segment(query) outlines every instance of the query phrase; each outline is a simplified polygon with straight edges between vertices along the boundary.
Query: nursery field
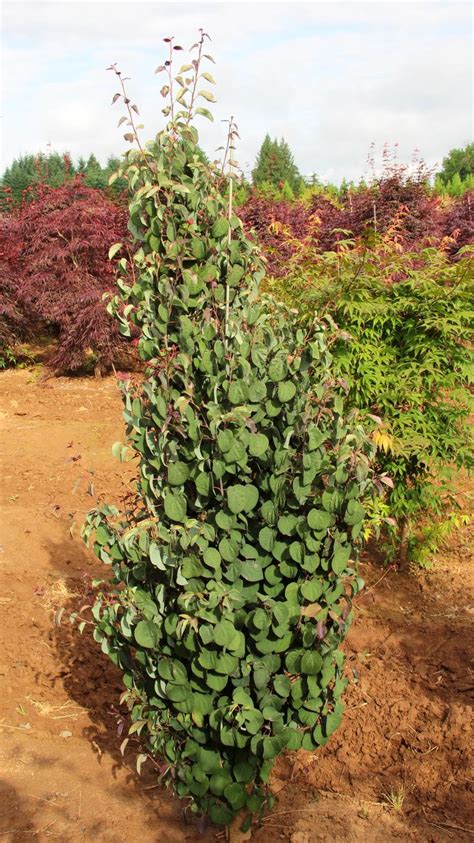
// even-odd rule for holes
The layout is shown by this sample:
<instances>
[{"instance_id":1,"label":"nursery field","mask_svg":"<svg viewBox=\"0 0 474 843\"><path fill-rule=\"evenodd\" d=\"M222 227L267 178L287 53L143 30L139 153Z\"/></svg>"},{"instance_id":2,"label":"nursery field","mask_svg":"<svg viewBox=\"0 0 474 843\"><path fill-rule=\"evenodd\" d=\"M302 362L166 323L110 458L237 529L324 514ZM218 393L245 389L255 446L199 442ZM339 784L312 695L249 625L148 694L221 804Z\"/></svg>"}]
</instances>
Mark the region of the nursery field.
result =
<instances>
[{"instance_id":1,"label":"nursery field","mask_svg":"<svg viewBox=\"0 0 474 843\"><path fill-rule=\"evenodd\" d=\"M135 770L133 743L120 755L120 674L85 630L82 636L66 622L68 613L90 602L91 579L104 573L94 556L84 548L78 532L86 512L100 500L119 502L133 473L130 464L120 465L111 455L111 443L123 436L120 398L115 378L37 378L33 370L8 370L0 375L2 462L0 577L0 836L2 841L96 841L111 843L128 840L142 843L225 840L225 834L209 826L201 832L183 813L183 803L156 783L154 771L145 763L140 780ZM474 610L472 527L465 526L440 550L433 572L405 577L366 557L360 567L368 588L356 599L356 617L344 648L360 679L346 694L346 713L342 725L324 749L314 753L288 752L278 760L271 783L278 802L260 827L237 839L307 843L315 841L469 841L474 839L473 772L469 766L474 682L470 670ZM60 624L54 622L59 608L66 608ZM465 480L459 480L460 488L469 493Z\"/></svg>"}]
</instances>

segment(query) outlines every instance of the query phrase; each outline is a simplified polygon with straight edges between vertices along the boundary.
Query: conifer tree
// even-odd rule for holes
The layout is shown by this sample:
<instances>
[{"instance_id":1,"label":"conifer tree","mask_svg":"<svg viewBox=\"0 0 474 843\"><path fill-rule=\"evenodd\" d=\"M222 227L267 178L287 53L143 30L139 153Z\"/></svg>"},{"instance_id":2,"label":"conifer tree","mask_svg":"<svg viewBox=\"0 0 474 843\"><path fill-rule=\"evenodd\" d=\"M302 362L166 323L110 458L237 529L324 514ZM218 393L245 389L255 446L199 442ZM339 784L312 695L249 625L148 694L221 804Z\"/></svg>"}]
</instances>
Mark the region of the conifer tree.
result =
<instances>
[{"instance_id":1,"label":"conifer tree","mask_svg":"<svg viewBox=\"0 0 474 843\"><path fill-rule=\"evenodd\" d=\"M275 188L282 188L286 181L293 193L298 193L303 183L303 180L295 163L290 149L286 141L282 138L280 142L275 139L271 141L271 137L267 134L258 153L252 175L254 185L258 186L265 182L272 184Z\"/></svg>"}]
</instances>

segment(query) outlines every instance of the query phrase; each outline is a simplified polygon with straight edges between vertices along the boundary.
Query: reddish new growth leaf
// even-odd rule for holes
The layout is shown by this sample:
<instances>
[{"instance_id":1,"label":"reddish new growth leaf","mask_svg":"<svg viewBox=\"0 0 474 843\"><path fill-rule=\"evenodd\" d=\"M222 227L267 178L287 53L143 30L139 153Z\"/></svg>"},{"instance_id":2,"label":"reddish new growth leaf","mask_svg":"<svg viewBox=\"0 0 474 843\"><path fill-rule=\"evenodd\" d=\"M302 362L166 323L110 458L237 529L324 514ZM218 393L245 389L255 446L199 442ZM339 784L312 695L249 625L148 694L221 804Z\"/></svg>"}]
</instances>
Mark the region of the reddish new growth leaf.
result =
<instances>
[{"instance_id":1,"label":"reddish new growth leaf","mask_svg":"<svg viewBox=\"0 0 474 843\"><path fill-rule=\"evenodd\" d=\"M108 250L113 243L127 240L126 213L98 190L86 187L79 176L61 187L53 188L42 185L37 187L37 198L22 206L17 215L18 237L22 247L21 274L17 299L24 310L45 324L56 329L59 339L58 348L50 364L57 370L75 370L92 363L104 371L123 356L126 344L119 334L114 319L107 314L103 293L116 291L114 267L108 259Z\"/></svg>"}]
</instances>

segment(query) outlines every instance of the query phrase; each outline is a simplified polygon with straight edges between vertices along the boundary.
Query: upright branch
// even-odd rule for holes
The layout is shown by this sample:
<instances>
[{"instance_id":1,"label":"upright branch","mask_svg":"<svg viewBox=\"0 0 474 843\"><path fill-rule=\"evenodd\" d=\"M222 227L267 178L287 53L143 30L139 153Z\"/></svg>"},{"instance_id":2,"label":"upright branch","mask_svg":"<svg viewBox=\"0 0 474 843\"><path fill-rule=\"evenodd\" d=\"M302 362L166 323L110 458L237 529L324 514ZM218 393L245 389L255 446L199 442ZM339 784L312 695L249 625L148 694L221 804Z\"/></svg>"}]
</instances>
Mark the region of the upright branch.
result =
<instances>
[{"instance_id":1,"label":"upright branch","mask_svg":"<svg viewBox=\"0 0 474 843\"><path fill-rule=\"evenodd\" d=\"M161 110L165 117L171 116L171 124L183 121L185 125L189 126L195 114L199 114L212 121L213 117L210 111L204 108L194 106L199 96L210 102L215 102L215 97L210 91L203 89L198 90L199 79L204 79L211 84L215 84L214 80L210 73L201 71L202 60L206 59L214 63L212 56L208 54L203 54L203 47L206 39L210 40L209 35L200 29L200 40L191 46L190 51L198 50L197 58L181 66L177 75L173 76L173 57L174 51L182 51L183 47L173 44L173 38L166 38L162 40L169 45L169 58L161 65L156 68L155 73L166 72L169 82L162 87L160 93L170 103ZM183 110L176 113L175 104L181 105ZM174 87L175 81L180 87L175 96Z\"/></svg>"},{"instance_id":2,"label":"upright branch","mask_svg":"<svg viewBox=\"0 0 474 843\"><path fill-rule=\"evenodd\" d=\"M188 126L191 121L193 108L197 94L197 87L199 76L199 72L202 59L202 52L204 43L204 39L210 37L200 28L200 38L199 42L195 43L191 49L198 49L198 55L197 59L193 60L190 65L185 66L187 69L192 67L194 70L189 109L189 113L187 121ZM184 72L182 67L181 72Z\"/></svg>"},{"instance_id":3,"label":"upright branch","mask_svg":"<svg viewBox=\"0 0 474 843\"><path fill-rule=\"evenodd\" d=\"M139 115L139 111L137 105L131 102L126 90L125 82L130 80L128 77L122 77L121 71L117 69L117 64L115 63L106 69L113 71L118 78L121 88L121 92L115 93L112 99L112 104L116 104L117 100L122 99L127 109L128 117L124 116L121 117L118 124L119 128L124 123L133 130L124 134L124 139L131 143L136 142L140 150L144 152L138 134L138 129L142 127L135 124L133 112Z\"/></svg>"},{"instance_id":4,"label":"upright branch","mask_svg":"<svg viewBox=\"0 0 474 843\"><path fill-rule=\"evenodd\" d=\"M233 213L233 184L235 160L234 154L235 150L235 140L239 137L238 132L238 128L234 121L233 115L230 117L229 123L227 141L223 164L223 170L225 166L227 155L229 156L229 183L228 214L229 225L228 234L228 244L230 249L232 234L231 220ZM230 291L229 284L226 283L225 320L225 336L228 337L228 329L230 313Z\"/></svg>"},{"instance_id":5,"label":"upright branch","mask_svg":"<svg viewBox=\"0 0 474 843\"><path fill-rule=\"evenodd\" d=\"M161 92L165 97L169 94L170 105L162 110L166 117L170 113L172 122L174 119L174 103L173 80L172 70L173 64L173 50L175 49L180 50L181 48L177 44L175 48L173 44L174 37L163 39L165 43L169 44L169 58L165 61L165 65L169 81L169 85L164 87L167 89L166 94L163 94L163 88Z\"/></svg>"}]
</instances>

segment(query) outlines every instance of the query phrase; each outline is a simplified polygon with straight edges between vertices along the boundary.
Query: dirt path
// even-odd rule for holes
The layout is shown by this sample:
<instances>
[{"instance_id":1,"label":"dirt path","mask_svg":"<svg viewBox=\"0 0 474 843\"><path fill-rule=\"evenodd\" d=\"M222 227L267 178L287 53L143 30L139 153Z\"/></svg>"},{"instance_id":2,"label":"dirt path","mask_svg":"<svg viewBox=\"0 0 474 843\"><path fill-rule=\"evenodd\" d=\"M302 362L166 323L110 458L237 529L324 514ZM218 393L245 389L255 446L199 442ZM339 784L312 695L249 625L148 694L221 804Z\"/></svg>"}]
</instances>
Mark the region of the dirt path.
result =
<instances>
[{"instance_id":1,"label":"dirt path","mask_svg":"<svg viewBox=\"0 0 474 843\"><path fill-rule=\"evenodd\" d=\"M117 723L120 676L87 635L81 636L66 624L54 625L54 611L60 606L77 607L86 602L91 579L102 570L77 536L84 513L100 499L119 500L128 471L111 457L111 444L122 437L121 410L115 379L57 379L40 382L25 370L0 374L2 463L0 574L0 840L5 843L34 840L163 843L217 840L212 828L201 834L185 820L182 804L157 784L150 770L137 779L132 754L120 756ZM251 838L259 843L282 840L292 843L386 841L473 841L472 772L468 767L472 717L472 625L474 600L472 589L472 548L467 527L443 557L435 574L411 582L390 574L361 600L346 649L361 679L348 693L346 722L323 751L315 755L291 753L279 762L272 785L280 798L273 812ZM369 583L379 578L382 570L366 563L363 573Z\"/></svg>"}]
</instances>

